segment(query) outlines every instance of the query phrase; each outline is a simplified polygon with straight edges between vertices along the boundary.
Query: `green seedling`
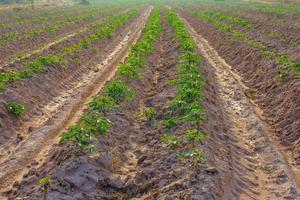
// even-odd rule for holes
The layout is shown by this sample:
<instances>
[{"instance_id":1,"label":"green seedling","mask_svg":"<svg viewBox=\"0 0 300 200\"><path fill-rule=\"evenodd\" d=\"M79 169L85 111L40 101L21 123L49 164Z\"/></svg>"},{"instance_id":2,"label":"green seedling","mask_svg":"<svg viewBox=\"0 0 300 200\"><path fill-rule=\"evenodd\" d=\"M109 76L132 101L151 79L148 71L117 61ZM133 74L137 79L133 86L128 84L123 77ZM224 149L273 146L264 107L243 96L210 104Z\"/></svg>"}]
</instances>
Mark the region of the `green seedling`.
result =
<instances>
[{"instance_id":1,"label":"green seedling","mask_svg":"<svg viewBox=\"0 0 300 200\"><path fill-rule=\"evenodd\" d=\"M186 112L188 108L188 103L184 101L175 99L168 104L170 110L171 108L172 112L178 115L184 115Z\"/></svg>"},{"instance_id":2,"label":"green seedling","mask_svg":"<svg viewBox=\"0 0 300 200\"><path fill-rule=\"evenodd\" d=\"M193 52L189 51L185 53L181 56L181 61L184 63L196 65L199 65L201 61L201 60L198 54L197 54Z\"/></svg>"},{"instance_id":3,"label":"green seedling","mask_svg":"<svg viewBox=\"0 0 300 200\"><path fill-rule=\"evenodd\" d=\"M188 139L188 140L192 142L192 146L194 147L195 146L195 142L199 142L201 143L206 139L206 135L202 132L197 130L198 129L189 129L186 131L186 135Z\"/></svg>"},{"instance_id":4,"label":"green seedling","mask_svg":"<svg viewBox=\"0 0 300 200\"><path fill-rule=\"evenodd\" d=\"M192 88L188 86L190 85L185 85L177 89L176 96L178 98L188 103L196 102L202 100L202 99L204 96L203 92L198 89Z\"/></svg>"},{"instance_id":5,"label":"green seedling","mask_svg":"<svg viewBox=\"0 0 300 200\"><path fill-rule=\"evenodd\" d=\"M84 114L81 118L81 128L90 134L91 136L102 135L106 134L110 126L111 122L107 119L99 115L92 113L88 113L90 114Z\"/></svg>"},{"instance_id":6,"label":"green seedling","mask_svg":"<svg viewBox=\"0 0 300 200\"><path fill-rule=\"evenodd\" d=\"M65 142L70 141L74 141L75 143L80 149L82 151L85 149L89 151L89 152L93 152L96 150L93 144L91 144L91 142L96 140L96 137L85 130L78 125L74 125L69 127L67 132L65 132L62 134L60 142L64 143Z\"/></svg>"},{"instance_id":7,"label":"green seedling","mask_svg":"<svg viewBox=\"0 0 300 200\"><path fill-rule=\"evenodd\" d=\"M132 47L129 55L123 64L122 63L118 70L118 75L126 80L127 83L131 79L138 79L140 76L141 69L145 64L145 56L149 54L152 51L154 43L155 43L161 31L161 26L160 15L159 11L155 9L153 13L150 17L149 20L146 25L142 32L143 36L141 40L139 41L134 45Z\"/></svg>"},{"instance_id":8,"label":"green seedling","mask_svg":"<svg viewBox=\"0 0 300 200\"><path fill-rule=\"evenodd\" d=\"M205 160L205 158L204 153L202 149L192 148L188 149L187 151L179 152L177 154L178 157L183 160L191 160L192 166L196 167L199 163L203 163Z\"/></svg>"},{"instance_id":9,"label":"green seedling","mask_svg":"<svg viewBox=\"0 0 300 200\"><path fill-rule=\"evenodd\" d=\"M283 72L279 72L277 76L277 80L282 81L283 80L289 75L288 72L284 71Z\"/></svg>"},{"instance_id":10,"label":"green seedling","mask_svg":"<svg viewBox=\"0 0 300 200\"><path fill-rule=\"evenodd\" d=\"M177 118L175 117L170 117L170 118L165 120L161 120L160 123L164 125L164 127L168 130L176 126L177 124Z\"/></svg>"},{"instance_id":11,"label":"green seedling","mask_svg":"<svg viewBox=\"0 0 300 200\"><path fill-rule=\"evenodd\" d=\"M111 110L112 108L117 106L116 102L113 98L106 96L100 96L99 95L92 97L93 99L92 101L88 106L90 110L105 114Z\"/></svg>"},{"instance_id":12,"label":"green seedling","mask_svg":"<svg viewBox=\"0 0 300 200\"><path fill-rule=\"evenodd\" d=\"M188 111L184 117L183 115L183 120L191 123L196 125L198 130L200 129L200 125L204 119L205 115L205 111L203 107L200 105L196 103L193 103L189 105Z\"/></svg>"},{"instance_id":13,"label":"green seedling","mask_svg":"<svg viewBox=\"0 0 300 200\"><path fill-rule=\"evenodd\" d=\"M167 143L167 144L172 146L175 147L180 145L180 140L177 136L164 134L161 138L163 142Z\"/></svg>"},{"instance_id":14,"label":"green seedling","mask_svg":"<svg viewBox=\"0 0 300 200\"><path fill-rule=\"evenodd\" d=\"M11 113L15 115L16 117L20 117L25 111L26 110L24 105L21 104L17 102L8 102L6 105L6 109Z\"/></svg>"},{"instance_id":15,"label":"green seedling","mask_svg":"<svg viewBox=\"0 0 300 200\"><path fill-rule=\"evenodd\" d=\"M262 54L262 56L266 58L271 58L275 57L275 53L271 51L265 50L267 51L263 51Z\"/></svg>"},{"instance_id":16,"label":"green seedling","mask_svg":"<svg viewBox=\"0 0 300 200\"><path fill-rule=\"evenodd\" d=\"M155 118L156 114L157 114L155 109L153 108L147 108L142 112L140 113L139 117L144 121L148 121L148 122Z\"/></svg>"},{"instance_id":17,"label":"green seedling","mask_svg":"<svg viewBox=\"0 0 300 200\"><path fill-rule=\"evenodd\" d=\"M95 113L88 113L90 114L86 114L81 117L81 121L79 125L74 125L69 127L68 131L63 133L61 137L61 142L74 141L77 146L82 150L86 149L91 152L93 152L96 150L93 144L92 145L93 141L97 141L97 136L106 134L110 126L110 121L102 116Z\"/></svg>"},{"instance_id":18,"label":"green seedling","mask_svg":"<svg viewBox=\"0 0 300 200\"><path fill-rule=\"evenodd\" d=\"M120 66L118 70L118 74L120 77L124 77L127 83L131 79L138 79L139 77L140 71L142 71L138 67L127 64L124 64Z\"/></svg>"},{"instance_id":19,"label":"green seedling","mask_svg":"<svg viewBox=\"0 0 300 200\"><path fill-rule=\"evenodd\" d=\"M136 95L135 91L127 84L121 81L113 81L109 83L104 87L104 93L109 97L113 99L117 102L119 103L123 101L128 101L133 100L133 99Z\"/></svg>"}]
</instances>

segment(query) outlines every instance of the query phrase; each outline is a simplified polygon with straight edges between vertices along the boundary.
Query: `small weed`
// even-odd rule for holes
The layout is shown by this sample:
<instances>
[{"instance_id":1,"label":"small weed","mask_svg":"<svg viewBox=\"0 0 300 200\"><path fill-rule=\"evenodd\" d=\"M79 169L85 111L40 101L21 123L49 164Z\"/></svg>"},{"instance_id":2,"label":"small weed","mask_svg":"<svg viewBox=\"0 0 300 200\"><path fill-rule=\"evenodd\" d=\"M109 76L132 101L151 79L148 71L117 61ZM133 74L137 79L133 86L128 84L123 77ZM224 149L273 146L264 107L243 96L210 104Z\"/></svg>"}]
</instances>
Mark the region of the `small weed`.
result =
<instances>
[{"instance_id":1,"label":"small weed","mask_svg":"<svg viewBox=\"0 0 300 200\"><path fill-rule=\"evenodd\" d=\"M192 164L193 166L197 166L199 163L203 163L205 160L204 154L203 150L195 148L191 148L186 151L176 153L179 158L184 160L191 159Z\"/></svg>"},{"instance_id":2,"label":"small weed","mask_svg":"<svg viewBox=\"0 0 300 200\"><path fill-rule=\"evenodd\" d=\"M194 144L195 142L199 142L201 143L206 139L206 135L202 132L197 130L198 129L189 129L186 131L186 135L188 139L188 140L192 142L194 148Z\"/></svg>"},{"instance_id":3,"label":"small weed","mask_svg":"<svg viewBox=\"0 0 300 200\"><path fill-rule=\"evenodd\" d=\"M6 106L7 110L13 114L17 117L19 117L24 113L26 109L24 108L26 107L21 104L16 102L10 102L6 104Z\"/></svg>"},{"instance_id":4,"label":"small weed","mask_svg":"<svg viewBox=\"0 0 300 200\"><path fill-rule=\"evenodd\" d=\"M155 118L155 117L157 113L155 109L153 108L146 108L144 111L139 114L139 118L143 121L148 121L148 122Z\"/></svg>"},{"instance_id":5,"label":"small weed","mask_svg":"<svg viewBox=\"0 0 300 200\"><path fill-rule=\"evenodd\" d=\"M161 138L163 142L167 143L169 145L173 145L171 146L175 147L180 145L180 140L177 136L164 134Z\"/></svg>"},{"instance_id":6,"label":"small weed","mask_svg":"<svg viewBox=\"0 0 300 200\"><path fill-rule=\"evenodd\" d=\"M164 125L165 128L169 130L170 129L176 126L177 122L176 124L177 118L176 117L172 117L170 118L165 120L161 120L160 123Z\"/></svg>"},{"instance_id":7,"label":"small weed","mask_svg":"<svg viewBox=\"0 0 300 200\"><path fill-rule=\"evenodd\" d=\"M275 53L271 51L266 50L262 52L262 56L265 58L271 58L275 57Z\"/></svg>"},{"instance_id":8,"label":"small weed","mask_svg":"<svg viewBox=\"0 0 300 200\"><path fill-rule=\"evenodd\" d=\"M48 191L51 187L52 186L52 182L51 178L47 177L43 177L45 178L38 179L40 180L38 181L41 186L41 190L43 191L43 200L47 200L48 192Z\"/></svg>"},{"instance_id":9,"label":"small weed","mask_svg":"<svg viewBox=\"0 0 300 200\"><path fill-rule=\"evenodd\" d=\"M247 97L252 100L255 100L256 99L255 92L251 91L245 91L244 93L246 97Z\"/></svg>"},{"instance_id":10,"label":"small weed","mask_svg":"<svg viewBox=\"0 0 300 200\"><path fill-rule=\"evenodd\" d=\"M284 71L283 72L279 72L277 76L277 80L281 81L285 79L289 74L288 72Z\"/></svg>"}]
</instances>

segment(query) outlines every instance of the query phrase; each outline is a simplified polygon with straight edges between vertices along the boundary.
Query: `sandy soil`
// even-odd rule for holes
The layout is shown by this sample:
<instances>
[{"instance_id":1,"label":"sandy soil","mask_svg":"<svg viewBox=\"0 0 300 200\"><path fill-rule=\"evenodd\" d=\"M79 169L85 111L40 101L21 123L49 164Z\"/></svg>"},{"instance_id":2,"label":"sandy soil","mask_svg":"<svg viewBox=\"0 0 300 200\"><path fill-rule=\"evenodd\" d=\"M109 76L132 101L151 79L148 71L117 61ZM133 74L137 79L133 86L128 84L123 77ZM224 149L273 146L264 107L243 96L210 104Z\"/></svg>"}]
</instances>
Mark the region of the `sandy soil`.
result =
<instances>
[{"instance_id":1,"label":"sandy soil","mask_svg":"<svg viewBox=\"0 0 300 200\"><path fill-rule=\"evenodd\" d=\"M300 81L291 71L283 81L278 80L278 73L284 71L281 67L276 65L274 60L263 58L258 50L242 42L237 42L230 45L226 42L230 38L221 32L217 30L212 26L186 14L182 13L183 16L192 24L196 31L205 37L218 52L221 57L225 58L226 62L232 66L233 71L240 75L242 81L247 87L245 93L258 107L261 111L262 119L269 124L274 130L275 134L287 148L286 150L286 154L292 154L292 158L289 162L293 165L299 165L299 148L298 141L300 118L300 104L298 100L300 95L299 88Z\"/></svg>"},{"instance_id":2,"label":"sandy soil","mask_svg":"<svg viewBox=\"0 0 300 200\"><path fill-rule=\"evenodd\" d=\"M90 100L90 96L96 93L101 87L112 75L116 68L114 66L125 56L130 44L137 38L139 33L151 11L151 6L130 24L125 25L119 31L115 38L108 39L107 44L111 44L102 50L107 54L100 54L102 57L96 57L89 62L82 66L77 71L73 71L70 78L63 81L60 86L54 87L59 89L57 95L47 99L41 96L42 101L31 114L27 121L26 119L17 131L19 139L21 134L22 139L15 141L8 146L2 148L1 153L8 152L2 156L1 175L1 188L6 188L13 181L12 176L17 176L19 171L21 173L29 159L30 160L34 159L42 149L52 144L50 141L55 138L59 130L63 130L70 122L74 123L84 108L85 103ZM29 83L28 87L33 86ZM43 75L50 76L47 73ZM39 87L43 90L45 88ZM33 80L29 82L31 84Z\"/></svg>"}]
</instances>

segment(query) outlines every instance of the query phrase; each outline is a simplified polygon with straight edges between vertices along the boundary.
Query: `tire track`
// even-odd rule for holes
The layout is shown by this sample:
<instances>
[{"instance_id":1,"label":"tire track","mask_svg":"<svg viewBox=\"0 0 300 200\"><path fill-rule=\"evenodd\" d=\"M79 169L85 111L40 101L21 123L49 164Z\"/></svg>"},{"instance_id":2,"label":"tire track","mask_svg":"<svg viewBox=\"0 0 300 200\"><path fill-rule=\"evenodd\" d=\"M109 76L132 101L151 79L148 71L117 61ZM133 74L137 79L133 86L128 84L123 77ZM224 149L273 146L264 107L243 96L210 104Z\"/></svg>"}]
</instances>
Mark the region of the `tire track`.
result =
<instances>
[{"instance_id":1,"label":"tire track","mask_svg":"<svg viewBox=\"0 0 300 200\"><path fill-rule=\"evenodd\" d=\"M135 43L138 39L143 28L153 8L152 6L149 6L140 17L133 22L128 29L122 40L106 58L99 64L95 65L93 69L90 69L88 73L81 76L76 76L81 73L82 68L69 79L61 83L58 89L62 90L62 94L50 101L45 105L38 109L38 114L25 126L30 127L39 127L29 135L30 136L20 143L2 163L0 167L0 191L2 192L8 189L14 181L19 180L26 171L26 165L35 159L42 162L43 158L43 152L46 152L52 145L58 141L59 133L78 120L85 108L86 103L88 103L93 95L97 94L108 80L112 78L117 69L117 64L123 60L124 60L127 55L130 44ZM88 65L81 68L89 67Z\"/></svg>"},{"instance_id":2,"label":"tire track","mask_svg":"<svg viewBox=\"0 0 300 200\"><path fill-rule=\"evenodd\" d=\"M227 135L229 139L229 147L231 153L229 163L230 171L225 172L220 169L223 177L227 177L227 180L223 180L223 186L225 191L222 199L261 199L265 200L286 199L299 199L299 186L297 178L289 163L287 161L278 144L272 140L272 134L271 130L261 119L244 93L245 88L241 82L237 74L233 73L230 66L226 63L201 35L198 34L188 22L182 19L196 43L203 56L216 71L215 77L220 86L217 92L223 101L226 112L228 113L229 119L232 123L231 129L231 133Z\"/></svg>"},{"instance_id":3,"label":"tire track","mask_svg":"<svg viewBox=\"0 0 300 200\"><path fill-rule=\"evenodd\" d=\"M76 29L72 32L74 33L70 33L64 36L59 39L49 43L42 45L38 47L34 50L29 50L29 52L25 50L23 52L19 52L18 55L15 55L8 59L8 61L0 61L0 70L19 61L23 60L37 54L41 53L55 45L56 45L65 41L71 38L81 34L88 31L89 29L88 27L96 21L100 21L111 15L113 13L109 13L106 15L102 16L98 19L88 24L83 28ZM128 11L128 9L125 9L125 10L118 12L120 13L124 13Z\"/></svg>"}]
</instances>

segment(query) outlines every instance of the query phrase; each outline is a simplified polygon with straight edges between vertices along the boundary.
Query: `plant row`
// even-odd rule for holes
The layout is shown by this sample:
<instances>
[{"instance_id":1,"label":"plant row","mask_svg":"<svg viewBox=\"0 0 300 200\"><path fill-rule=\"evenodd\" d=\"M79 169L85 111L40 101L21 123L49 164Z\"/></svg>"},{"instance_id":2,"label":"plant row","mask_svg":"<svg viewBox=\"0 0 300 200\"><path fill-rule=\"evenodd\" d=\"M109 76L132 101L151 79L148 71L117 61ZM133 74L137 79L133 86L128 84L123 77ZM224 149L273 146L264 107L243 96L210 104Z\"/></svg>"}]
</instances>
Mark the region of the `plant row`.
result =
<instances>
[{"instance_id":1,"label":"plant row","mask_svg":"<svg viewBox=\"0 0 300 200\"><path fill-rule=\"evenodd\" d=\"M212 11L208 12L207 11L206 15L210 16L210 17L219 21L223 21L234 24L239 25L244 28L248 29L252 28L252 24L248 21L247 20L236 17L226 15L220 12L210 12Z\"/></svg>"},{"instance_id":2,"label":"plant row","mask_svg":"<svg viewBox=\"0 0 300 200\"><path fill-rule=\"evenodd\" d=\"M210 7L221 6L224 8L234 9L239 10L243 9L256 11L261 14L265 14L270 15L284 17L288 15L294 15L299 13L300 6L296 4L276 3L267 4L258 2L235 1L229 1L231 2L225 1L197 1L197 4L201 4L203 6Z\"/></svg>"},{"instance_id":3,"label":"plant row","mask_svg":"<svg viewBox=\"0 0 300 200\"><path fill-rule=\"evenodd\" d=\"M4 90L7 84L13 82L23 79L31 78L35 75L42 72L47 66L55 66L57 67L66 65L69 61L68 62L67 56L72 56L84 49L92 45L96 41L106 38L111 37L116 30L118 28L126 22L132 18L138 13L138 9L133 9L128 12L108 17L104 20L107 25L101 27L94 33L79 41L74 44L72 44L63 48L58 52L54 54L43 55L39 56L32 60L24 61L25 68L19 71L11 70L7 72L0 73L0 90Z\"/></svg>"},{"instance_id":4,"label":"plant row","mask_svg":"<svg viewBox=\"0 0 300 200\"><path fill-rule=\"evenodd\" d=\"M82 15L86 13L90 13L104 8L91 6L85 7L80 7L74 6L72 7L60 8L52 9L47 11L43 10L32 15L32 10L30 14L26 13L28 17L24 16L20 16L14 17L13 18L14 23L18 25L22 25L30 23L30 24L34 23L35 24L42 23L46 21L50 21L59 20L65 18L71 17L75 15Z\"/></svg>"},{"instance_id":5,"label":"plant row","mask_svg":"<svg viewBox=\"0 0 300 200\"><path fill-rule=\"evenodd\" d=\"M98 28L105 24L110 22L111 18L115 15L112 15L112 16L104 18L100 20L98 20L88 25L84 30L75 32L72 37L78 36L81 35L85 35L90 31L96 30ZM24 54L20 54L14 57L17 58L19 60L25 60L27 57L27 53L22 53Z\"/></svg>"},{"instance_id":6,"label":"plant row","mask_svg":"<svg viewBox=\"0 0 300 200\"><path fill-rule=\"evenodd\" d=\"M300 74L300 62L295 61L291 59L291 57L287 54L279 54L273 51L267 49L269 48L264 44L260 42L253 39L248 38L244 32L238 31L233 28L229 25L224 24L217 19L208 15L204 13L198 12L194 12L193 15L200 18L205 21L213 25L220 30L221 30L228 34L231 38L230 44L232 42L234 42L240 40L246 43L251 46L256 48L260 50L263 57L267 57L275 60L276 64L283 67L288 70L293 71L298 77ZM287 72L280 72L280 74L278 74L278 78L282 79L288 75Z\"/></svg>"},{"instance_id":7,"label":"plant row","mask_svg":"<svg viewBox=\"0 0 300 200\"><path fill-rule=\"evenodd\" d=\"M101 9L99 8L90 7L82 8L78 7L74 6L74 7L59 8L47 10L48 9L38 10L32 10L29 12L21 14L16 13L15 12L13 16L12 13L6 13L8 14L3 13L0 17L5 19L4 20L6 21L1 21L2 27L0 24L0 29L3 28L9 28L7 27L13 28L18 26L19 25L32 24L36 24L43 23L46 21L50 21L58 20L76 15L80 15L84 13L91 12L96 9Z\"/></svg>"},{"instance_id":8,"label":"plant row","mask_svg":"<svg viewBox=\"0 0 300 200\"><path fill-rule=\"evenodd\" d=\"M205 12L205 14L216 20L238 25L248 30L253 28L253 26L248 20L237 17L231 16L234 11L230 9L230 10L225 11L221 12L213 11L209 11ZM274 38L283 43L285 43L291 46L296 48L300 48L300 47L297 43L297 42L287 39L281 36L280 33L277 32L273 30L267 29L263 29L261 32L270 38ZM230 13L230 15L226 15L225 13ZM283 21L279 19L279 21L283 22Z\"/></svg>"},{"instance_id":9,"label":"plant row","mask_svg":"<svg viewBox=\"0 0 300 200\"><path fill-rule=\"evenodd\" d=\"M171 26L174 30L178 39L181 51L180 62L179 66L177 68L177 79L169 81L176 86L177 90L174 99L169 103L168 108L167 119L162 121L166 129L171 129L176 126L185 124L186 130L186 134L182 137L177 136L174 134L169 134L163 135L162 140L175 147L180 148L178 155L180 158L190 160L194 166L204 161L204 154L201 148L197 147L198 142L202 143L206 136L201 130L201 125L205 117L205 111L201 104L201 102L204 96L204 91L203 89L205 82L199 68L201 62L201 58L197 52L196 46L179 17L175 12L170 10L168 13L168 20Z\"/></svg>"},{"instance_id":10,"label":"plant row","mask_svg":"<svg viewBox=\"0 0 300 200\"><path fill-rule=\"evenodd\" d=\"M145 63L144 58L151 52L155 42L159 36L161 29L160 14L158 10L154 10L144 28L142 32L141 38L136 44L132 46L129 54L124 63L119 66L116 79L111 81L105 85L101 94L94 96L92 102L89 103L87 111L81 118L80 122L77 124L69 127L68 131L62 134L61 142L72 141L82 150L95 151L95 144L98 136L106 134L109 128L111 123L107 118L107 114L114 109L119 109L122 107L122 103L130 101L134 99L136 95L136 91L123 79L129 80L138 78L140 76L136 75L132 76L132 74L138 74ZM126 73L124 73L124 68L126 68Z\"/></svg>"},{"instance_id":11,"label":"plant row","mask_svg":"<svg viewBox=\"0 0 300 200\"><path fill-rule=\"evenodd\" d=\"M64 18L64 20L62 20L51 25L47 25L39 26L33 29L27 30L25 30L21 32L16 31L12 31L1 34L0 41L0 46L4 46L11 42L19 41L24 40L41 35L42 33L46 33L46 32L54 34L67 26L73 25L85 21L89 21L93 19L97 16L98 16L112 12L114 10L95 10L97 11L83 13L83 14L78 16L78 15L70 17Z\"/></svg>"}]
</instances>

